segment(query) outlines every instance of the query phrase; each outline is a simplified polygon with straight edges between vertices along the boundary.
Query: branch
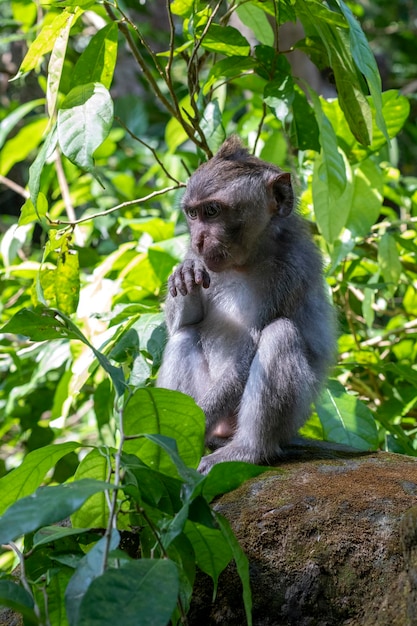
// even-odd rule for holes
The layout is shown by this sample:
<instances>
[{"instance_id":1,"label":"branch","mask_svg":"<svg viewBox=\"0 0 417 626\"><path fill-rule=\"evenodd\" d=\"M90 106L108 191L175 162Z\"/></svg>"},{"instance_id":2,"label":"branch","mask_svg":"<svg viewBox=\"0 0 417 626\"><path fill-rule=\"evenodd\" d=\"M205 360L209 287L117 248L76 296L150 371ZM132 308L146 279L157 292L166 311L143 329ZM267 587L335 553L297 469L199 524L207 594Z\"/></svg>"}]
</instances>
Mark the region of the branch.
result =
<instances>
[{"instance_id":1,"label":"branch","mask_svg":"<svg viewBox=\"0 0 417 626\"><path fill-rule=\"evenodd\" d=\"M183 182L178 184L153 192L147 196L129 201L127 201L109 209L73 221L55 220L48 219L50 226L59 226L63 225L72 227L78 224L108 215L120 209L146 202L147 201L153 198L168 192L182 188L186 186Z\"/></svg>"},{"instance_id":2,"label":"branch","mask_svg":"<svg viewBox=\"0 0 417 626\"><path fill-rule=\"evenodd\" d=\"M4 176L0 175L0 184L2 184L14 191L16 193L23 197L23 198L28 199L30 196L29 192L25 189L10 179Z\"/></svg>"},{"instance_id":3,"label":"branch","mask_svg":"<svg viewBox=\"0 0 417 626\"><path fill-rule=\"evenodd\" d=\"M11 541L9 544L14 553L16 554L19 560L20 569L20 573L19 577L23 587L32 599L34 604L33 609L40 623L41 623L41 614L40 609L36 601L31 588L29 584L26 576L24 556L15 543Z\"/></svg>"},{"instance_id":4,"label":"branch","mask_svg":"<svg viewBox=\"0 0 417 626\"><path fill-rule=\"evenodd\" d=\"M133 133L125 124L119 117L114 117L118 122L134 140L138 141L142 145L146 147L152 154L154 158L160 166L163 171L168 178L178 185L182 186L182 183L169 173L165 166L157 154L155 149Z\"/></svg>"}]
</instances>

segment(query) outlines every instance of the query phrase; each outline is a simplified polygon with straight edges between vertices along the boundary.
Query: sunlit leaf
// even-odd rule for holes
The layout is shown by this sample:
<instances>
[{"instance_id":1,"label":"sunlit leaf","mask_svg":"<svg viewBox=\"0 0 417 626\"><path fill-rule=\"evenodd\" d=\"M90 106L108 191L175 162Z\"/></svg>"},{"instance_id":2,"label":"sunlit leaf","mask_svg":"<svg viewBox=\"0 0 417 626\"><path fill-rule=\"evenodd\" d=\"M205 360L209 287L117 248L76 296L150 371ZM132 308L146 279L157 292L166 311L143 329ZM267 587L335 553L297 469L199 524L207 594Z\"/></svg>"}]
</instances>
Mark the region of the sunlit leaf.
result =
<instances>
[{"instance_id":1,"label":"sunlit leaf","mask_svg":"<svg viewBox=\"0 0 417 626\"><path fill-rule=\"evenodd\" d=\"M94 173L94 166L93 155L95 151L109 134L113 119L113 102L107 89L99 83L90 83L85 85L81 85L72 89L63 102L58 114L58 140L63 153L71 161L82 169Z\"/></svg>"},{"instance_id":2,"label":"sunlit leaf","mask_svg":"<svg viewBox=\"0 0 417 626\"><path fill-rule=\"evenodd\" d=\"M4 512L7 508L17 500L34 492L41 484L46 474L62 457L78 448L80 444L73 442L67 442L46 446L29 452L18 467L0 479L0 491L2 495L0 502L0 514Z\"/></svg>"},{"instance_id":3,"label":"sunlit leaf","mask_svg":"<svg viewBox=\"0 0 417 626\"><path fill-rule=\"evenodd\" d=\"M201 46L208 51L216 53L221 53L227 56L232 56L236 55L241 56L247 56L250 52L250 45L244 36L236 29L230 26L221 26L217 24L211 24L207 33L201 41Z\"/></svg>"},{"instance_id":4,"label":"sunlit leaf","mask_svg":"<svg viewBox=\"0 0 417 626\"><path fill-rule=\"evenodd\" d=\"M47 90L46 94L49 118L54 118L56 110L56 106L61 78L65 59L70 31L76 18L74 13L71 13L63 26L59 31L55 40L53 48L49 59L47 79Z\"/></svg>"},{"instance_id":5,"label":"sunlit leaf","mask_svg":"<svg viewBox=\"0 0 417 626\"><path fill-rule=\"evenodd\" d=\"M197 467L202 452L205 427L205 420L202 411L189 396L164 389L138 389L129 401L124 412L124 422L125 434L130 436L144 434L158 434L174 438L177 443L180 455L184 462L191 467ZM144 462L154 469L168 473L172 472L172 464L160 448L143 438L126 441L124 448L125 452L137 454Z\"/></svg>"},{"instance_id":6,"label":"sunlit leaf","mask_svg":"<svg viewBox=\"0 0 417 626\"><path fill-rule=\"evenodd\" d=\"M242 3L237 8L236 12L242 22L253 31L256 39L263 44L274 46L274 33L271 25L266 16L265 12L256 5L247 3L246 4Z\"/></svg>"},{"instance_id":7,"label":"sunlit leaf","mask_svg":"<svg viewBox=\"0 0 417 626\"><path fill-rule=\"evenodd\" d=\"M323 428L323 436L326 441L341 443L360 450L376 449L378 445L378 436L374 418L368 407L355 396L346 392L343 386L336 380L330 380L327 387L316 404L316 409Z\"/></svg>"},{"instance_id":8,"label":"sunlit leaf","mask_svg":"<svg viewBox=\"0 0 417 626\"><path fill-rule=\"evenodd\" d=\"M78 60L75 67L71 80L72 86L91 83L100 83L108 89L110 88L117 58L118 28L117 23L112 22L101 29L94 35Z\"/></svg>"},{"instance_id":9,"label":"sunlit leaf","mask_svg":"<svg viewBox=\"0 0 417 626\"><path fill-rule=\"evenodd\" d=\"M19 75L36 68L40 62L43 56L52 50L56 39L61 31L69 22L72 26L78 18L83 12L82 8L77 7L73 10L66 9L56 15L52 22L46 22L39 34L31 45L22 62L19 71Z\"/></svg>"},{"instance_id":10,"label":"sunlit leaf","mask_svg":"<svg viewBox=\"0 0 417 626\"><path fill-rule=\"evenodd\" d=\"M59 309L66 314L70 314L75 312L77 308L79 297L80 283L78 253L76 250L62 250L58 257L55 281L56 302Z\"/></svg>"}]
</instances>

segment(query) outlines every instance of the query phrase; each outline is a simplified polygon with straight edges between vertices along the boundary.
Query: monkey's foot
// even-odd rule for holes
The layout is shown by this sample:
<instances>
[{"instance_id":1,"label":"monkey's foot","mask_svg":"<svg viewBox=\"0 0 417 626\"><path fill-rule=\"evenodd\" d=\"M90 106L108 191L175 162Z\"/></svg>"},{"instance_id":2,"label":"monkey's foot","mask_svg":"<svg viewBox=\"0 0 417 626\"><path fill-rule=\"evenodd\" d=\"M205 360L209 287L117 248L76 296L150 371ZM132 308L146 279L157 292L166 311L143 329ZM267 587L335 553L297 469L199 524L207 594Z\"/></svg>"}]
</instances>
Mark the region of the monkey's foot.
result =
<instances>
[{"instance_id":1,"label":"monkey's foot","mask_svg":"<svg viewBox=\"0 0 417 626\"><path fill-rule=\"evenodd\" d=\"M207 474L214 465L218 463L230 461L242 461L255 464L263 462L262 461L261 457L248 449L228 443L223 447L218 449L214 452L202 458L198 467L198 471L203 474Z\"/></svg>"}]
</instances>

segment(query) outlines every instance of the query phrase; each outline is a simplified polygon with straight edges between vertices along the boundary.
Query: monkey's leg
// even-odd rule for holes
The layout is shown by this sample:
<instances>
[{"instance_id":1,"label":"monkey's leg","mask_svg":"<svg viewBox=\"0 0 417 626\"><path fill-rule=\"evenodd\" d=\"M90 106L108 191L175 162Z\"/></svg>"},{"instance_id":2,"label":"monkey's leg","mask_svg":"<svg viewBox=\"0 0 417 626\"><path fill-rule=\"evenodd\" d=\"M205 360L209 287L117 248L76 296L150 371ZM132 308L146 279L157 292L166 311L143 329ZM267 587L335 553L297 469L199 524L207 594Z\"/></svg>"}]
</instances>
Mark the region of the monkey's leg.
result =
<instances>
[{"instance_id":1,"label":"monkey's leg","mask_svg":"<svg viewBox=\"0 0 417 626\"><path fill-rule=\"evenodd\" d=\"M180 391L192 396L197 403L205 393L210 382L210 378L207 363L201 348L199 331L195 328L189 326L178 329L170 338L165 349L163 360L159 373L157 382L157 386Z\"/></svg>"},{"instance_id":2,"label":"monkey's leg","mask_svg":"<svg viewBox=\"0 0 417 626\"><path fill-rule=\"evenodd\" d=\"M269 462L278 457L282 446L289 442L309 415L310 405L315 396L318 384L317 377L308 361L302 339L295 325L289 319L278 319L262 331L257 352L253 360L241 401L236 432L232 440L220 449L202 459L199 470L205 473L216 463L224 461L239 460L255 463Z\"/></svg>"}]
</instances>

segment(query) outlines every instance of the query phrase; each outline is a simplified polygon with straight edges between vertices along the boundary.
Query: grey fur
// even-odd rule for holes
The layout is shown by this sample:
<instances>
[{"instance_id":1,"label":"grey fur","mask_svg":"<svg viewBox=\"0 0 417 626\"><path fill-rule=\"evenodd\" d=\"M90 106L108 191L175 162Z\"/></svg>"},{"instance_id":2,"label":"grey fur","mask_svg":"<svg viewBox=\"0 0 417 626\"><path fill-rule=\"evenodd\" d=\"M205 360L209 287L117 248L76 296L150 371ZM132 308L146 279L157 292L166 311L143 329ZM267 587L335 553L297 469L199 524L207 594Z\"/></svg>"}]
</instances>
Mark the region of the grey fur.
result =
<instances>
[{"instance_id":1,"label":"grey fur","mask_svg":"<svg viewBox=\"0 0 417 626\"><path fill-rule=\"evenodd\" d=\"M322 385L335 352L333 314L325 293L321 258L309 235L305 222L292 211L294 202L289 176L276 167L249 155L238 139L233 137L227 140L214 158L200 167L190 179L183 201L191 235L191 245L184 261L169 279L169 293L166 302L166 319L169 335L157 386L178 390L193 396L206 415L208 445L215 447L221 442L211 435L217 424L237 417L237 431L223 446L202 459L199 470L206 473L214 463L231 460L242 460L255 463L271 462L291 440L310 414L311 405Z\"/></svg>"}]
</instances>

